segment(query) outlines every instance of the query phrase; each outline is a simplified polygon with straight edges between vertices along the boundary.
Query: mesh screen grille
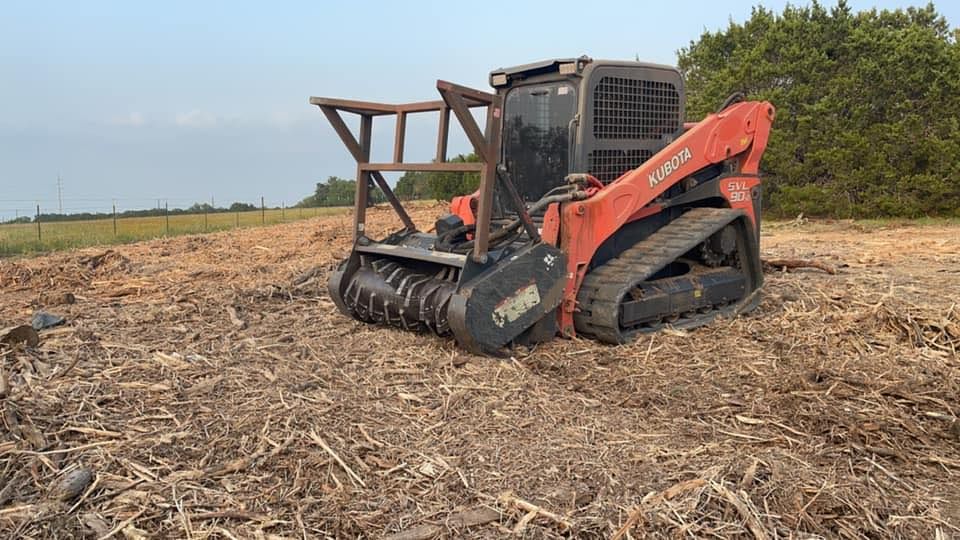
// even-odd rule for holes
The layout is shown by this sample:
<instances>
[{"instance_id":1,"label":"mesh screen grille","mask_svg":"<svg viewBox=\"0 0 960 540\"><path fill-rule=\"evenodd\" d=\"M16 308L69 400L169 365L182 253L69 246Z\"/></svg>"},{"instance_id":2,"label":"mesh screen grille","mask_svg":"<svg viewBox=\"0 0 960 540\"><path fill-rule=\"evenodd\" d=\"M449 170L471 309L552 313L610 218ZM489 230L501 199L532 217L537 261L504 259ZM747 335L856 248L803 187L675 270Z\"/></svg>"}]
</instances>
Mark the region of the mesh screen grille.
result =
<instances>
[{"instance_id":1,"label":"mesh screen grille","mask_svg":"<svg viewBox=\"0 0 960 540\"><path fill-rule=\"evenodd\" d=\"M628 78L603 76L594 90L594 136L599 139L656 139L676 132L680 127L680 97L673 83Z\"/></svg>"},{"instance_id":2,"label":"mesh screen grille","mask_svg":"<svg viewBox=\"0 0 960 540\"><path fill-rule=\"evenodd\" d=\"M605 184L612 182L624 173L637 167L653 155L650 151L642 149L617 150L597 150L593 151L588 154L589 172Z\"/></svg>"}]
</instances>

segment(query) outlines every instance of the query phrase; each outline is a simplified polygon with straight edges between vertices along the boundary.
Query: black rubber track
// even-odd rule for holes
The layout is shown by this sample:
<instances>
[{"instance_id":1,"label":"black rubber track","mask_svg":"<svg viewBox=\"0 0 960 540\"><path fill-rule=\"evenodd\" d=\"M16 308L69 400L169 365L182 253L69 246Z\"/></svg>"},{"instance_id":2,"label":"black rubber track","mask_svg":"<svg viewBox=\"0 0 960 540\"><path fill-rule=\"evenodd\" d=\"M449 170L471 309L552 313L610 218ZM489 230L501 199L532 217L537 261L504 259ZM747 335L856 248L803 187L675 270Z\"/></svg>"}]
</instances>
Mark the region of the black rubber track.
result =
<instances>
[{"instance_id":1,"label":"black rubber track","mask_svg":"<svg viewBox=\"0 0 960 540\"><path fill-rule=\"evenodd\" d=\"M577 298L579 311L574 314L575 324L578 333L587 334L603 342L618 344L629 342L642 331L654 330L657 328L643 328L621 329L619 319L620 305L626 295L638 284L647 280L672 262L678 259L725 226L744 216L743 211L723 208L694 208L661 228L653 234L587 274L579 290ZM705 324L724 311L715 310L678 322L675 326L691 327ZM747 298L753 291L746 291ZM723 306L732 309L737 306Z\"/></svg>"}]
</instances>

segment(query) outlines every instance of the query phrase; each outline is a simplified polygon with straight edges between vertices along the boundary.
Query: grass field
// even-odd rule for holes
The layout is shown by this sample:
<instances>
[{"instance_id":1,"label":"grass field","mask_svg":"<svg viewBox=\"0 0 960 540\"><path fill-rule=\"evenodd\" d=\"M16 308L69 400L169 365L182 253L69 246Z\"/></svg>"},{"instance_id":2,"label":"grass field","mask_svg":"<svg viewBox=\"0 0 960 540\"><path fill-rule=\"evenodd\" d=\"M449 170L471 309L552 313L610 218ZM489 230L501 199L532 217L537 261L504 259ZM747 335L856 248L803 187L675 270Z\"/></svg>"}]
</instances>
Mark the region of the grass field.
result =
<instances>
[{"instance_id":1,"label":"grass field","mask_svg":"<svg viewBox=\"0 0 960 540\"><path fill-rule=\"evenodd\" d=\"M41 222L39 231L36 223L16 224L0 224L0 257L48 252L94 245L121 244L167 236L174 236L274 224L321 216L332 216L349 212L350 207L327 207L323 208L296 208L259 210L255 211L180 215L128 218L108 219L73 221ZM845 222L865 231L894 226L937 225L944 226L960 224L960 218L925 218L917 220L880 219L868 220L846 220ZM789 225L796 222L788 220L774 220L771 224ZM415 207L433 202L412 201L404 204Z\"/></svg>"},{"instance_id":2,"label":"grass field","mask_svg":"<svg viewBox=\"0 0 960 540\"><path fill-rule=\"evenodd\" d=\"M350 211L345 207L326 208L304 208L272 209L241 212L198 214L127 218L76 221L41 222L39 231L36 223L0 225L0 256L7 256L59 250L92 245L126 243L153 238L205 232L280 223L313 217L334 215Z\"/></svg>"}]
</instances>

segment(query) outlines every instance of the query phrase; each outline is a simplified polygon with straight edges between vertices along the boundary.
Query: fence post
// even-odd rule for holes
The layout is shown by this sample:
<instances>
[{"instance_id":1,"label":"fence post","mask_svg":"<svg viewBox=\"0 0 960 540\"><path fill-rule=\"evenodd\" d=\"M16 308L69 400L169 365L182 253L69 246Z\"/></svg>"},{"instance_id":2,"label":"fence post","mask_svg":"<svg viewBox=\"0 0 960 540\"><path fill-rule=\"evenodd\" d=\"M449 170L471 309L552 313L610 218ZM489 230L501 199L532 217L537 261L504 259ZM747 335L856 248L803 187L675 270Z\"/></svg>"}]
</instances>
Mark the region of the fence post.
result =
<instances>
[{"instance_id":1,"label":"fence post","mask_svg":"<svg viewBox=\"0 0 960 540\"><path fill-rule=\"evenodd\" d=\"M240 224L239 219L240 221L240 214L239 210L235 212L235 227L238 228L239 228Z\"/></svg>"},{"instance_id":2,"label":"fence post","mask_svg":"<svg viewBox=\"0 0 960 540\"><path fill-rule=\"evenodd\" d=\"M261 220L262 224L265 224L265 207L264 198L265 197L261 196Z\"/></svg>"},{"instance_id":3,"label":"fence post","mask_svg":"<svg viewBox=\"0 0 960 540\"><path fill-rule=\"evenodd\" d=\"M42 241L41 225L40 212L40 207L37 203L36 212L37 233L38 243Z\"/></svg>"},{"instance_id":4,"label":"fence post","mask_svg":"<svg viewBox=\"0 0 960 540\"><path fill-rule=\"evenodd\" d=\"M117 223L116 206L114 202L112 209L113 232L113 233L116 238L117 234Z\"/></svg>"},{"instance_id":5,"label":"fence post","mask_svg":"<svg viewBox=\"0 0 960 540\"><path fill-rule=\"evenodd\" d=\"M165 217L165 234L169 236L169 212L168 201L165 201L164 205Z\"/></svg>"},{"instance_id":6,"label":"fence post","mask_svg":"<svg viewBox=\"0 0 960 540\"><path fill-rule=\"evenodd\" d=\"M285 202L282 201L281 212L281 222L285 222Z\"/></svg>"}]
</instances>

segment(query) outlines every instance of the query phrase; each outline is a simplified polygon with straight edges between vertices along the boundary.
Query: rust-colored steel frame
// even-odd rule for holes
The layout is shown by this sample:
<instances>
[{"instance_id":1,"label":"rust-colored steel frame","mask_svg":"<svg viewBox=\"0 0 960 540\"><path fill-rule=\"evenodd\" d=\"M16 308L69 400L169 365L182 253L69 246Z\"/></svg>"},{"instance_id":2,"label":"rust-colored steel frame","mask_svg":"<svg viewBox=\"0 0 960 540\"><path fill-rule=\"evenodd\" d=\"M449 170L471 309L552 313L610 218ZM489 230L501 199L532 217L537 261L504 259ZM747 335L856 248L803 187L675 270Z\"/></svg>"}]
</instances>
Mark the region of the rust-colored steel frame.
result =
<instances>
[{"instance_id":1,"label":"rust-colored steel frame","mask_svg":"<svg viewBox=\"0 0 960 540\"><path fill-rule=\"evenodd\" d=\"M357 176L354 219L354 239L363 237L370 182L371 178L382 191L408 231L415 231L416 227L382 175L381 171L479 172L481 179L473 257L476 262L485 262L488 248L493 195L500 144L502 105L500 96L462 86L438 79L437 88L443 100L396 104L390 104L320 97L310 97L310 103L320 108L357 163ZM440 112L435 162L429 163L403 163L407 115L412 113ZM393 159L392 163L370 163L370 150L373 117L396 115ZM459 122L479 159L479 163L450 163L446 161L451 110ZM360 115L359 138L355 137L340 115L341 111ZM481 131L469 109L477 107L487 107L485 130Z\"/></svg>"}]
</instances>

